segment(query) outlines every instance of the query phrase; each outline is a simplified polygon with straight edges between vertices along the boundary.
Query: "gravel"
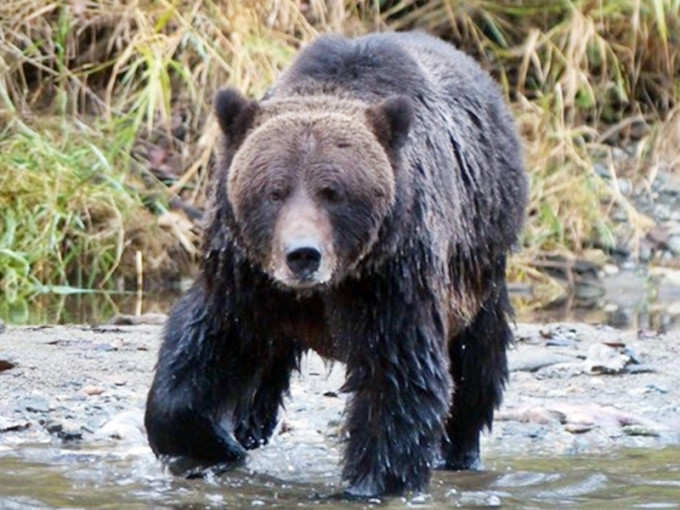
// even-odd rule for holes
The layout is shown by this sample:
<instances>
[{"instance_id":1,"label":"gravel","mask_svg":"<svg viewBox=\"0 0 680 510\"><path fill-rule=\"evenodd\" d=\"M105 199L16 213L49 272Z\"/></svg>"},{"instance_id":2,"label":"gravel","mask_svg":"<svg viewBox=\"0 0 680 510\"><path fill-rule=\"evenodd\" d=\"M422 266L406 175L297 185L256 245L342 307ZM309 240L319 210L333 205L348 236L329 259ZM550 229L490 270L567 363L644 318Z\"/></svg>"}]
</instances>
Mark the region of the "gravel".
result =
<instances>
[{"instance_id":1,"label":"gravel","mask_svg":"<svg viewBox=\"0 0 680 510\"><path fill-rule=\"evenodd\" d=\"M503 405L497 414L493 432L483 437L483 454L568 454L606 451L623 447L650 447L680 443L680 387L677 383L677 361L680 356L680 330L666 333L625 331L582 324L519 324L516 332L517 344L509 353L511 374ZM67 443L91 444L109 442L143 446L146 442L142 416L146 395L152 376L162 329L157 325L93 327L83 326L23 327L7 326L0 338L0 374L0 448L16 448L28 443L62 444ZM291 385L291 396L276 433L275 444L302 443L337 455L345 396L340 391L344 374L341 364L329 365L312 353L304 358L300 375L295 375Z\"/></svg>"}]
</instances>

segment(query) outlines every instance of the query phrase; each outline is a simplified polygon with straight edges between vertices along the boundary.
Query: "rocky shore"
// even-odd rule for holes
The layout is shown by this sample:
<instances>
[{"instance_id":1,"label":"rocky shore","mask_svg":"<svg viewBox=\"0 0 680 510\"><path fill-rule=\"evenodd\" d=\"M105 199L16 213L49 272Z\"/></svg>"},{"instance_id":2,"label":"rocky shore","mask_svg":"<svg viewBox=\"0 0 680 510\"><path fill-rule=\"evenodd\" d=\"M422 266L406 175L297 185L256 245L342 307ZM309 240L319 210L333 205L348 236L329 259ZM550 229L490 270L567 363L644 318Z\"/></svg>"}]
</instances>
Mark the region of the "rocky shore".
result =
<instances>
[{"instance_id":1,"label":"rocky shore","mask_svg":"<svg viewBox=\"0 0 680 510\"><path fill-rule=\"evenodd\" d=\"M577 324L517 325L517 345L509 354L511 378L492 433L484 436L484 455L567 455L603 451L624 447L651 447L680 443L680 388L677 368L680 357L680 333L635 332ZM7 327L0 335L0 449L14 449L24 444L107 443L144 447L143 408L155 361L160 335L160 325L99 326ZM328 450L329 455L336 456L340 446L337 438L345 399L339 389L344 378L342 365L328 365L311 353L303 361L301 373L293 378L291 394L273 443L265 449L296 442Z\"/></svg>"}]
</instances>

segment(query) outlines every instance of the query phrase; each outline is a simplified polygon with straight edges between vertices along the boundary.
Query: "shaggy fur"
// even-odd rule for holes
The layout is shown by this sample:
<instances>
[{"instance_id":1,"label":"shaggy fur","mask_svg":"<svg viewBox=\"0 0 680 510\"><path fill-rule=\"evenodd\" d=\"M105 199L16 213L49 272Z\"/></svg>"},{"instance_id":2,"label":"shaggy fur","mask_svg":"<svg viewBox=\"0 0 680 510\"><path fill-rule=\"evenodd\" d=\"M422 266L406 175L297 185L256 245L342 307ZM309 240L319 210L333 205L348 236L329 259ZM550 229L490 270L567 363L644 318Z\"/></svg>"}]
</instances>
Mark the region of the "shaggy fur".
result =
<instances>
[{"instance_id":1,"label":"shaggy fur","mask_svg":"<svg viewBox=\"0 0 680 510\"><path fill-rule=\"evenodd\" d=\"M324 37L305 49L262 102L249 101L231 89L217 95L214 107L224 135L224 146L203 241L201 276L172 309L147 405L146 422L151 448L177 472L190 475L206 468L224 469L244 460L246 450L266 443L276 425L277 413L301 354L309 348L348 365L344 390L349 392L343 474L352 494L369 495L425 489L432 468L473 469L479 461L479 432L490 425L508 375L505 350L512 340L505 277L506 254L517 239L523 220L527 187L515 126L496 84L473 61L446 43L420 33L391 33L358 38Z\"/></svg>"}]
</instances>

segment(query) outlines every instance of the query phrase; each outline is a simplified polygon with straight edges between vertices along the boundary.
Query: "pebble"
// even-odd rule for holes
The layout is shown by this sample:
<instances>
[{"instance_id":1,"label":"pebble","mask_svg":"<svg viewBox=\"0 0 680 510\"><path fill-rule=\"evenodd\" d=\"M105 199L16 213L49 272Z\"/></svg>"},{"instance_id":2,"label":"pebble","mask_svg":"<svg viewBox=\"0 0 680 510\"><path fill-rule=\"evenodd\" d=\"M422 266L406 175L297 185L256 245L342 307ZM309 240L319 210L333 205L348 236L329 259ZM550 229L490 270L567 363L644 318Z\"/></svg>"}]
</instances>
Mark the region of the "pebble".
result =
<instances>
[{"instance_id":1,"label":"pebble","mask_svg":"<svg viewBox=\"0 0 680 510\"><path fill-rule=\"evenodd\" d=\"M86 386L82 388L82 392L89 396L99 395L103 393L104 393L105 389L101 387L97 386L93 386L89 385L91 386Z\"/></svg>"},{"instance_id":2,"label":"pebble","mask_svg":"<svg viewBox=\"0 0 680 510\"><path fill-rule=\"evenodd\" d=\"M582 300L592 300L603 297L605 294L605 290L600 282L584 280L575 284L574 289L574 298Z\"/></svg>"},{"instance_id":3,"label":"pebble","mask_svg":"<svg viewBox=\"0 0 680 510\"><path fill-rule=\"evenodd\" d=\"M605 179L609 179L611 178L611 174L607 166L600 162L596 162L593 166L593 169L597 175Z\"/></svg>"},{"instance_id":4,"label":"pebble","mask_svg":"<svg viewBox=\"0 0 680 510\"><path fill-rule=\"evenodd\" d=\"M671 316L676 316L680 315L680 301L676 301L668 305L666 312Z\"/></svg>"},{"instance_id":5,"label":"pebble","mask_svg":"<svg viewBox=\"0 0 680 510\"><path fill-rule=\"evenodd\" d=\"M628 214L623 208L619 207L615 209L614 209L611 215L612 220L619 223L627 222L628 220Z\"/></svg>"},{"instance_id":6,"label":"pebble","mask_svg":"<svg viewBox=\"0 0 680 510\"><path fill-rule=\"evenodd\" d=\"M612 158L616 161L623 161L628 159L629 157L628 153L623 149L619 147L612 147L611 152Z\"/></svg>"},{"instance_id":7,"label":"pebble","mask_svg":"<svg viewBox=\"0 0 680 510\"><path fill-rule=\"evenodd\" d=\"M653 253L652 252L652 248L646 243L640 243L638 254L638 258L641 263L646 263L650 261L652 257Z\"/></svg>"},{"instance_id":8,"label":"pebble","mask_svg":"<svg viewBox=\"0 0 680 510\"><path fill-rule=\"evenodd\" d=\"M617 374L622 372L628 364L632 362L632 358L628 353L624 352L618 347L613 347L601 343L592 345L587 352L587 357L584 363L590 372L596 374Z\"/></svg>"},{"instance_id":9,"label":"pebble","mask_svg":"<svg viewBox=\"0 0 680 510\"><path fill-rule=\"evenodd\" d=\"M611 314L619 310L619 306L617 304L613 303L608 303L603 307L603 311L606 313Z\"/></svg>"},{"instance_id":10,"label":"pebble","mask_svg":"<svg viewBox=\"0 0 680 510\"><path fill-rule=\"evenodd\" d=\"M509 367L510 371L516 371L535 372L545 367L562 363L570 362L576 360L573 357L554 352L524 352L512 357L509 362Z\"/></svg>"},{"instance_id":11,"label":"pebble","mask_svg":"<svg viewBox=\"0 0 680 510\"><path fill-rule=\"evenodd\" d=\"M657 204L654 208L653 214L655 218L659 221L667 221L670 217L670 209L667 205L663 204Z\"/></svg>"},{"instance_id":12,"label":"pebble","mask_svg":"<svg viewBox=\"0 0 680 510\"><path fill-rule=\"evenodd\" d=\"M603 266L602 270L606 276L612 276L617 275L620 271L620 267L615 264L607 263Z\"/></svg>"},{"instance_id":13,"label":"pebble","mask_svg":"<svg viewBox=\"0 0 680 510\"><path fill-rule=\"evenodd\" d=\"M46 430L52 435L56 436L64 441L73 441L82 439L82 432L81 427L72 421L67 420L65 421L50 421L45 426Z\"/></svg>"},{"instance_id":14,"label":"pebble","mask_svg":"<svg viewBox=\"0 0 680 510\"><path fill-rule=\"evenodd\" d=\"M631 194L633 190L633 186L630 180L628 179L618 179L617 182L617 186L619 191L622 195L627 196Z\"/></svg>"},{"instance_id":15,"label":"pebble","mask_svg":"<svg viewBox=\"0 0 680 510\"><path fill-rule=\"evenodd\" d=\"M497 495L482 491L465 491L460 496L455 506L466 507L480 507L487 508L502 507L502 501Z\"/></svg>"},{"instance_id":16,"label":"pebble","mask_svg":"<svg viewBox=\"0 0 680 510\"><path fill-rule=\"evenodd\" d=\"M564 429L569 432L573 434L580 434L588 432L594 428L596 424L590 423L568 423L564 425Z\"/></svg>"},{"instance_id":17,"label":"pebble","mask_svg":"<svg viewBox=\"0 0 680 510\"><path fill-rule=\"evenodd\" d=\"M675 234L670 236L667 242L668 249L676 256L680 256L680 234Z\"/></svg>"},{"instance_id":18,"label":"pebble","mask_svg":"<svg viewBox=\"0 0 680 510\"><path fill-rule=\"evenodd\" d=\"M623 432L629 436L659 437L659 432L653 428L642 425L636 424L628 425L622 427Z\"/></svg>"},{"instance_id":19,"label":"pebble","mask_svg":"<svg viewBox=\"0 0 680 510\"><path fill-rule=\"evenodd\" d=\"M577 376L584 373L583 362L577 362L573 361L571 362L559 363L541 368L536 374L537 378L542 379L564 379ZM563 389L559 391L563 391Z\"/></svg>"},{"instance_id":20,"label":"pebble","mask_svg":"<svg viewBox=\"0 0 680 510\"><path fill-rule=\"evenodd\" d=\"M31 412L40 413L48 413L50 410L50 406L48 401L46 398L39 396L29 396L20 399L18 403L18 407L23 410Z\"/></svg>"},{"instance_id":21,"label":"pebble","mask_svg":"<svg viewBox=\"0 0 680 510\"><path fill-rule=\"evenodd\" d=\"M12 369L16 367L15 363L9 360L5 359L0 359L0 372L4 372L3 371Z\"/></svg>"},{"instance_id":22,"label":"pebble","mask_svg":"<svg viewBox=\"0 0 680 510\"><path fill-rule=\"evenodd\" d=\"M20 420L12 419L0 416L0 432L9 432L25 430L30 426L30 422L24 420Z\"/></svg>"},{"instance_id":23,"label":"pebble","mask_svg":"<svg viewBox=\"0 0 680 510\"><path fill-rule=\"evenodd\" d=\"M141 442L145 441L145 435L143 421L143 414L141 410L130 410L121 412L114 416L99 429L96 431L95 435L100 438L113 439L121 440L131 442Z\"/></svg>"}]
</instances>

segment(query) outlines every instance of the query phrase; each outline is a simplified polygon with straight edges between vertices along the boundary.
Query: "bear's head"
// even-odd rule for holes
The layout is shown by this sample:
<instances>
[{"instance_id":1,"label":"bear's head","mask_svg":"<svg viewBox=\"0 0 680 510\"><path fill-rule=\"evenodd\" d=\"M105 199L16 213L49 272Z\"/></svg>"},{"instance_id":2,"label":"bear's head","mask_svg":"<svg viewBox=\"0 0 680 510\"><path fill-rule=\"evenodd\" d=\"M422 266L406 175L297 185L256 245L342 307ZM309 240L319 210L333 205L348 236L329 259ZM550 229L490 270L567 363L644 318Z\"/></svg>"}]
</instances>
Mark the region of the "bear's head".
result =
<instances>
[{"instance_id":1,"label":"bear's head","mask_svg":"<svg viewBox=\"0 0 680 510\"><path fill-rule=\"evenodd\" d=\"M261 103L247 100L234 89L219 91L215 99L215 109L231 158L227 173L227 196L234 215L240 240L247 250L249 259L257 263L273 280L289 288L302 289L336 283L355 268L376 243L380 229L395 203L395 162L399 148L407 137L412 117L410 101L400 95L371 105L322 96L268 101Z\"/></svg>"}]
</instances>

